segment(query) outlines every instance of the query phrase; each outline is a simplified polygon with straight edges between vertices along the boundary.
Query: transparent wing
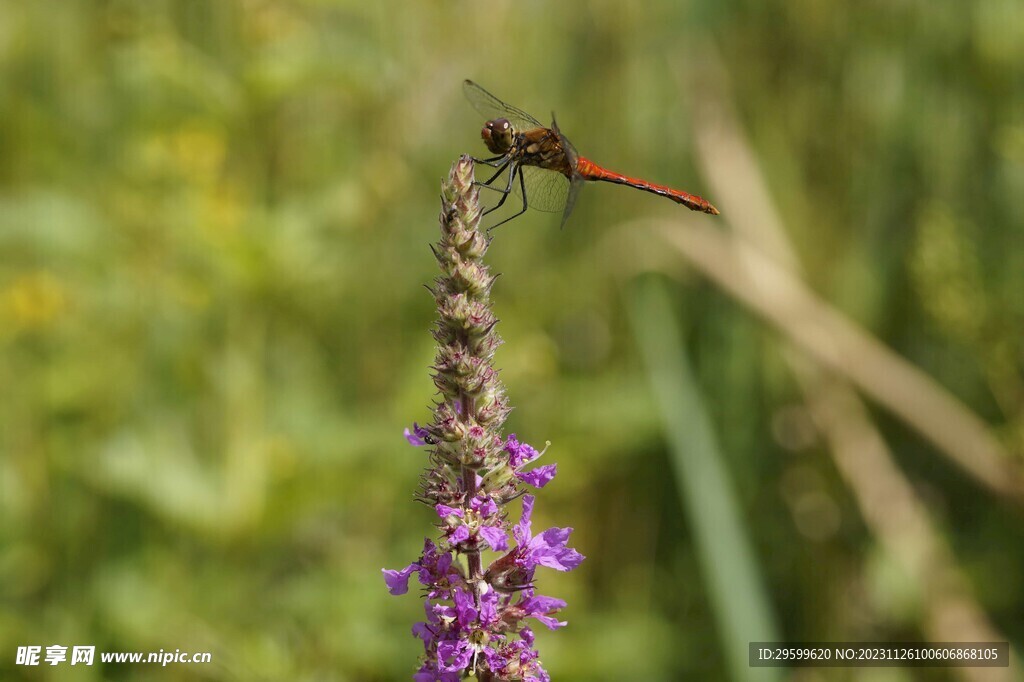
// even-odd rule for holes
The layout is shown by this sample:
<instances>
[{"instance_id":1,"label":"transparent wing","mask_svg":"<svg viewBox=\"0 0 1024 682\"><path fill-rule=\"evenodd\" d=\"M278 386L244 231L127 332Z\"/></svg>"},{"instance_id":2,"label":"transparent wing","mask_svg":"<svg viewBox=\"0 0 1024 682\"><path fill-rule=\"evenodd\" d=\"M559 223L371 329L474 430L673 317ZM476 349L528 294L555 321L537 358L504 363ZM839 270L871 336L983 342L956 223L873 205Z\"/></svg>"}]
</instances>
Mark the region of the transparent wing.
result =
<instances>
[{"instance_id":1,"label":"transparent wing","mask_svg":"<svg viewBox=\"0 0 1024 682\"><path fill-rule=\"evenodd\" d=\"M572 180L567 182L568 188L567 195L563 202L564 207L560 227L564 226L572 212L577 200L583 185L583 178L574 172ZM578 155L573 145L569 141L560 131L553 111L552 116L552 129L558 137L564 153L565 153L571 168L575 170L578 160Z\"/></svg>"},{"instance_id":2,"label":"transparent wing","mask_svg":"<svg viewBox=\"0 0 1024 682\"><path fill-rule=\"evenodd\" d=\"M561 212L565 206L570 193L570 183L562 174L552 171L533 166L521 166L528 208L546 212ZM509 204L518 208L522 205L522 198L523 194L518 177L512 181L511 190L515 198L509 200ZM508 179L507 171L490 186L501 189L506 185Z\"/></svg>"},{"instance_id":3,"label":"transparent wing","mask_svg":"<svg viewBox=\"0 0 1024 682\"><path fill-rule=\"evenodd\" d=\"M565 208L569 192L570 184L568 179L560 173L534 166L522 166L528 205L531 208L546 212L561 212ZM514 184L518 195L519 186L518 182Z\"/></svg>"},{"instance_id":4,"label":"transparent wing","mask_svg":"<svg viewBox=\"0 0 1024 682\"><path fill-rule=\"evenodd\" d=\"M506 104L470 80L465 80L463 84L463 90L467 99L476 110L488 120L500 118L506 118L517 128L521 130L544 127L539 121L525 112L513 106Z\"/></svg>"},{"instance_id":5,"label":"transparent wing","mask_svg":"<svg viewBox=\"0 0 1024 682\"><path fill-rule=\"evenodd\" d=\"M570 184L569 190L561 220L560 227L564 228L567 221L572 212L578 198L580 192L583 186L583 181L577 177Z\"/></svg>"},{"instance_id":6,"label":"transparent wing","mask_svg":"<svg viewBox=\"0 0 1024 682\"><path fill-rule=\"evenodd\" d=\"M578 154L572 144L561 132L557 123L554 112L552 112L552 122L551 129L557 136L562 149L566 156L572 169L575 169L578 161Z\"/></svg>"}]
</instances>

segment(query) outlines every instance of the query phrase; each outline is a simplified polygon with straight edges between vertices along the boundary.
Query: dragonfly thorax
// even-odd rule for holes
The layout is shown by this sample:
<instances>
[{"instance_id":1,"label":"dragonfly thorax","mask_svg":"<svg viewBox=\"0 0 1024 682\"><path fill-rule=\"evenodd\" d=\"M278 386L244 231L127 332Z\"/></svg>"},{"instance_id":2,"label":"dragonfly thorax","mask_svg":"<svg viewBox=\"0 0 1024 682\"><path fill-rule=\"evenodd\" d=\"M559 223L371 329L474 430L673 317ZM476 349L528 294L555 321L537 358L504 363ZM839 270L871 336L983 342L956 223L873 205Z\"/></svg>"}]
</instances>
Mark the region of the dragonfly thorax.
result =
<instances>
[{"instance_id":1,"label":"dragonfly thorax","mask_svg":"<svg viewBox=\"0 0 1024 682\"><path fill-rule=\"evenodd\" d=\"M516 135L512 125L507 119L501 118L487 121L485 125L481 131L481 135L487 147L492 153L499 154L504 154L512 148Z\"/></svg>"}]
</instances>

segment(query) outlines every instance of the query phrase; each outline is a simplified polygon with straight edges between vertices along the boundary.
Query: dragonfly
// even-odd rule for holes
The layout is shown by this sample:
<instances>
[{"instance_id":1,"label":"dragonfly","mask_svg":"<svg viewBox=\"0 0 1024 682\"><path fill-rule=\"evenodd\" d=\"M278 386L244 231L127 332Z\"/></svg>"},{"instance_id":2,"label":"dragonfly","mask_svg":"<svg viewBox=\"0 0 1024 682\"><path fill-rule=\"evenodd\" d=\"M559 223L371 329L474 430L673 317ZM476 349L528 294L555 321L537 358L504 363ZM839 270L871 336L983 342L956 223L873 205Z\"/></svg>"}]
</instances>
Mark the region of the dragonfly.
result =
<instances>
[{"instance_id":1,"label":"dragonfly","mask_svg":"<svg viewBox=\"0 0 1024 682\"><path fill-rule=\"evenodd\" d=\"M468 78L463 84L464 94L475 109L488 119L480 132L485 144L494 157L474 160L496 169L491 178L477 185L502 193L496 205L484 211L483 216L499 209L514 190L523 198L521 210L489 228L491 230L525 213L528 207L551 212L562 212L561 224L564 225L572 211L584 182L599 181L624 185L665 197L692 210L718 215L718 209L701 197L684 191L611 171L578 154L573 146L559 129L553 113L551 126L547 127L521 109L505 103ZM503 187L495 182L507 171L506 181Z\"/></svg>"}]
</instances>

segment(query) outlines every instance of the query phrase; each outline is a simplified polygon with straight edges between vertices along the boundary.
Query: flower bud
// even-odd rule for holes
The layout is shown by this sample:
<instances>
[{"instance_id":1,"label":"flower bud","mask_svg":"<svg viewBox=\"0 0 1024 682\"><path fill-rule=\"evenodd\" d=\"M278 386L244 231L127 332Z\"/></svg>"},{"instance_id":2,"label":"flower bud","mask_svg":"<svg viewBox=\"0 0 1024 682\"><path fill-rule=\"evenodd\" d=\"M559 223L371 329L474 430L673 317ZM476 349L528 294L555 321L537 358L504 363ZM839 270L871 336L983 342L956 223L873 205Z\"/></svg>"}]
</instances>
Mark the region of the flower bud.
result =
<instances>
[{"instance_id":1,"label":"flower bud","mask_svg":"<svg viewBox=\"0 0 1024 682\"><path fill-rule=\"evenodd\" d=\"M507 464L501 464L491 469L483 478L482 489L486 492L490 492L498 490L514 481L514 469Z\"/></svg>"}]
</instances>

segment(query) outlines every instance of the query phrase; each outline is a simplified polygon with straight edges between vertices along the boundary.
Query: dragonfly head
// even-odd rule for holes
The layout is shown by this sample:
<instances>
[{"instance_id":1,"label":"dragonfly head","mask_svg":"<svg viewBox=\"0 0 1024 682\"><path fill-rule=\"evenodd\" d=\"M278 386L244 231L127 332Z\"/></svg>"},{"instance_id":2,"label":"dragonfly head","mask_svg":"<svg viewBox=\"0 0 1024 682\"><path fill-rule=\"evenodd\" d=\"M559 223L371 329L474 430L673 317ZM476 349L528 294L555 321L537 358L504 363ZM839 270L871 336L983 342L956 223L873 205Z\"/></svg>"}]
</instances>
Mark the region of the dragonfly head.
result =
<instances>
[{"instance_id":1,"label":"dragonfly head","mask_svg":"<svg viewBox=\"0 0 1024 682\"><path fill-rule=\"evenodd\" d=\"M485 125L481 131L481 135L487 147L492 153L499 154L505 154L513 145L515 132L512 125L507 119L501 118L487 121Z\"/></svg>"}]
</instances>

